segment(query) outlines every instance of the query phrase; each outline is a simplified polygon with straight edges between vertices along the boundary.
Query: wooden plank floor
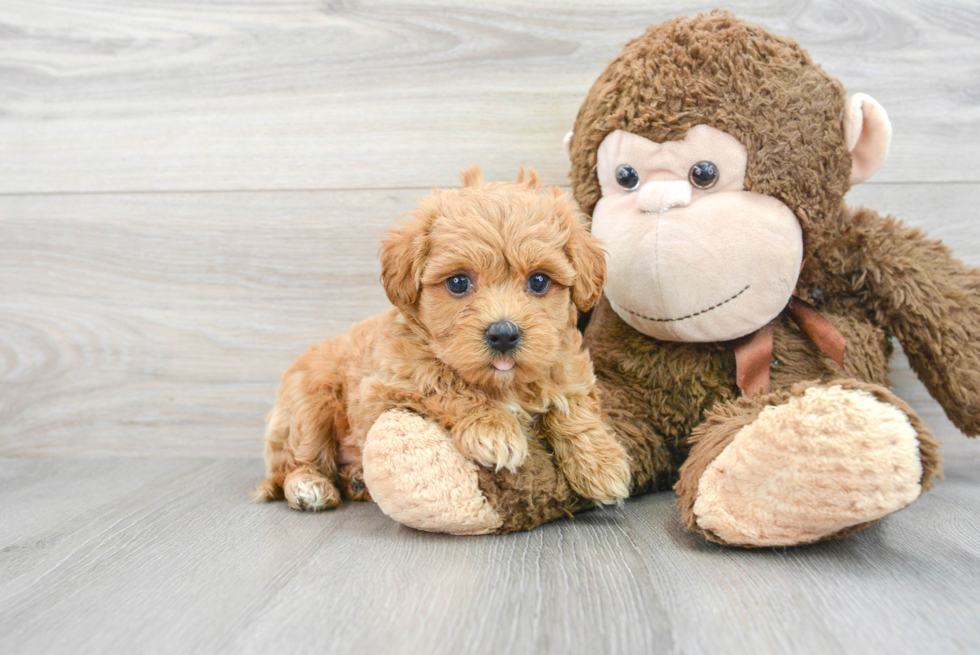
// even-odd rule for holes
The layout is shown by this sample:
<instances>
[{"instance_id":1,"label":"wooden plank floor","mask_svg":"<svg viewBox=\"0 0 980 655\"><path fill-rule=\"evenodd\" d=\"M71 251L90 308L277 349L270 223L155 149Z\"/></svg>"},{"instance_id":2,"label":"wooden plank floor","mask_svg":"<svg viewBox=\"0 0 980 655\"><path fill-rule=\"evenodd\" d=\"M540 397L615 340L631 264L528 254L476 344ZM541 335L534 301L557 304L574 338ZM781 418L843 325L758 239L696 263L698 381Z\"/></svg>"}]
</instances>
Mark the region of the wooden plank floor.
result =
<instances>
[{"instance_id":1,"label":"wooden plank floor","mask_svg":"<svg viewBox=\"0 0 980 655\"><path fill-rule=\"evenodd\" d=\"M596 511L529 532L499 537L459 538L415 532L386 519L373 504L346 503L337 511L315 515L291 511L283 504L251 503L246 496L262 470L258 459L0 458L0 538L0 653L160 652L461 653L968 653L980 650L980 551L978 457L975 450L949 459L946 481L909 508L849 539L800 549L749 551L716 547L681 529L672 493L636 498L620 509Z\"/></svg>"},{"instance_id":2,"label":"wooden plank floor","mask_svg":"<svg viewBox=\"0 0 980 655\"><path fill-rule=\"evenodd\" d=\"M456 538L408 531L363 503L314 517L251 501L247 493L261 476L260 434L280 373L304 348L387 306L375 257L379 235L434 185L455 185L458 171L476 161L490 179L511 179L519 165L533 165L549 183L568 184L561 143L591 82L610 58L648 23L712 8L699 2L645 0L472 3L434 0L316 1L3 0L0 4L0 653L230 652L404 653L974 653L980 651L980 450L952 427L898 354L892 380L944 442L947 479L908 509L845 541L797 549L752 552L715 547L681 531L672 494L655 495L520 534L497 538ZM765 4L734 0L725 4L746 18L798 39L832 75L883 102L895 125L890 160L872 181L852 191L850 200L890 212L944 239L966 262L980 264L980 6L969 1L801 0Z\"/></svg>"}]
</instances>

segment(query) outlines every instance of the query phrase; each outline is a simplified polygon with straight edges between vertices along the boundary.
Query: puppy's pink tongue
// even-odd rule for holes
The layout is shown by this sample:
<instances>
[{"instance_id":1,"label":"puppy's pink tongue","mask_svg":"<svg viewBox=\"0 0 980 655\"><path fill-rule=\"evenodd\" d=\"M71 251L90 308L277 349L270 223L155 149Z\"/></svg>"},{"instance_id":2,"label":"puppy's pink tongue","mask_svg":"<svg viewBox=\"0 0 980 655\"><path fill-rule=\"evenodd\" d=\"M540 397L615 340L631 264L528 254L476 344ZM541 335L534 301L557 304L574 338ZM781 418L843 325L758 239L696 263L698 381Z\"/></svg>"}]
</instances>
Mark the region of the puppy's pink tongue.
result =
<instances>
[{"instance_id":1,"label":"puppy's pink tongue","mask_svg":"<svg viewBox=\"0 0 980 655\"><path fill-rule=\"evenodd\" d=\"M509 360L500 359L492 362L494 367L499 370L504 371L511 370L514 366L514 362Z\"/></svg>"}]
</instances>

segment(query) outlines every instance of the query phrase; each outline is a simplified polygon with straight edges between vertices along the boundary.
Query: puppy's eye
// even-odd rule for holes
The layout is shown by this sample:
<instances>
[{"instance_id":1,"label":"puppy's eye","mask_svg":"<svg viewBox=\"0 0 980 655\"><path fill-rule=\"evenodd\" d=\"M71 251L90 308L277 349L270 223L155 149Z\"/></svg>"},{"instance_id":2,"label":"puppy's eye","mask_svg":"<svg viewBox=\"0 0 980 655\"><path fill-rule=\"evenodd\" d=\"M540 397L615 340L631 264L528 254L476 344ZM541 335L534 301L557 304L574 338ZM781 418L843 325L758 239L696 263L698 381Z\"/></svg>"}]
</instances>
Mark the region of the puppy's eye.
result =
<instances>
[{"instance_id":1,"label":"puppy's eye","mask_svg":"<svg viewBox=\"0 0 980 655\"><path fill-rule=\"evenodd\" d=\"M533 294L542 295L547 292L551 285L551 279L546 275L542 273L534 273L529 276L527 280L527 287Z\"/></svg>"},{"instance_id":2,"label":"puppy's eye","mask_svg":"<svg viewBox=\"0 0 980 655\"><path fill-rule=\"evenodd\" d=\"M469 276L462 274L458 274L447 278L445 284L448 291L455 296L461 296L468 292L472 286Z\"/></svg>"},{"instance_id":3,"label":"puppy's eye","mask_svg":"<svg viewBox=\"0 0 980 655\"><path fill-rule=\"evenodd\" d=\"M639 185L639 175L635 169L629 165L623 164L618 167L616 171L616 180L619 185L625 189L630 190L635 190Z\"/></svg>"},{"instance_id":4,"label":"puppy's eye","mask_svg":"<svg viewBox=\"0 0 980 655\"><path fill-rule=\"evenodd\" d=\"M717 168L714 163L706 160L702 160L693 165L689 172L689 180L694 187L704 190L714 186L717 182L719 174Z\"/></svg>"}]
</instances>

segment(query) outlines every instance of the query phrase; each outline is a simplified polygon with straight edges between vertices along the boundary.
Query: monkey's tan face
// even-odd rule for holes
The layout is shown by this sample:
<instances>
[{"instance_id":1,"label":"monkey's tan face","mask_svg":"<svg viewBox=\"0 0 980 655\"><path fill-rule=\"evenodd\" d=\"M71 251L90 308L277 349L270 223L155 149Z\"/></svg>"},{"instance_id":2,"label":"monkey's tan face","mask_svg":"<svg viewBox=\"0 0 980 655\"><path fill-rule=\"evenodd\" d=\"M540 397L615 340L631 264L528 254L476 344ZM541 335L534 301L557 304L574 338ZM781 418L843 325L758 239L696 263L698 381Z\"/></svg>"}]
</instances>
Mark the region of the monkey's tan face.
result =
<instances>
[{"instance_id":1,"label":"monkey's tan face","mask_svg":"<svg viewBox=\"0 0 980 655\"><path fill-rule=\"evenodd\" d=\"M778 199L744 190L747 155L744 147L732 136L706 125L692 127L684 140L659 144L634 134L618 130L607 136L598 149L598 175L603 195L593 211L592 232L606 245L608 266L605 293L616 313L636 329L656 339L695 342L724 341L744 336L765 325L784 309L796 284L802 261L802 232L794 213Z\"/></svg>"}]
</instances>

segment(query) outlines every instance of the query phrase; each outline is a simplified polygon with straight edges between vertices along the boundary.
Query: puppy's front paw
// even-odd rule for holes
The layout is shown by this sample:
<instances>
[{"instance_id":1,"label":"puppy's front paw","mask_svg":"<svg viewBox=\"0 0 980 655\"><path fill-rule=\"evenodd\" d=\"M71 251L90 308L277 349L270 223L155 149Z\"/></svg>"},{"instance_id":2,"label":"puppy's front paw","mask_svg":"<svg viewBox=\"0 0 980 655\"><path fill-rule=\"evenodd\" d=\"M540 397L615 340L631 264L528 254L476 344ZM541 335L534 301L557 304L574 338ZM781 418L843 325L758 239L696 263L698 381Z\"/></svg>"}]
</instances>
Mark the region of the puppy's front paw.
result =
<instances>
[{"instance_id":1,"label":"puppy's front paw","mask_svg":"<svg viewBox=\"0 0 980 655\"><path fill-rule=\"evenodd\" d=\"M611 438L586 445L581 445L573 450L565 457L560 466L573 490L580 495L605 505L620 503L629 496L631 477L629 458L621 444Z\"/></svg>"},{"instance_id":2,"label":"puppy's front paw","mask_svg":"<svg viewBox=\"0 0 980 655\"><path fill-rule=\"evenodd\" d=\"M455 444L462 454L482 465L499 470L505 468L513 472L524 463L528 453L527 438L515 417L510 421L499 419L495 417L480 417L480 418L457 425L453 432Z\"/></svg>"}]
</instances>

